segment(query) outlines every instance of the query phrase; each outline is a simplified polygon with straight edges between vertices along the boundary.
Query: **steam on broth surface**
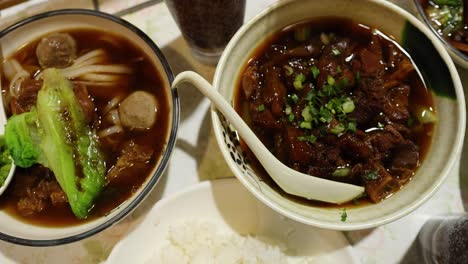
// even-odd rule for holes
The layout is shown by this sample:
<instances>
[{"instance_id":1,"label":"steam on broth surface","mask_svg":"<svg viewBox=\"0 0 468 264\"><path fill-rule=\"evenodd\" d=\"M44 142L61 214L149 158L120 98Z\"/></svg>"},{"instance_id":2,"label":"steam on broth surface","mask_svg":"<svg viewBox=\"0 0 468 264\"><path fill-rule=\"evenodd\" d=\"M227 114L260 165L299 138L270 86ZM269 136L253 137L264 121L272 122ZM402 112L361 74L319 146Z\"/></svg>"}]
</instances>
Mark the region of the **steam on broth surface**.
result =
<instances>
[{"instance_id":1,"label":"steam on broth surface","mask_svg":"<svg viewBox=\"0 0 468 264\"><path fill-rule=\"evenodd\" d=\"M235 97L235 107L261 140L279 160L295 170L322 178L364 186L366 191L363 202L379 202L398 190L412 178L416 169L420 166L431 140L432 131L437 118L431 93L426 88L411 60L396 42L376 29L341 18L322 18L317 20L305 22L290 26L275 34L254 52L239 79L237 93ZM261 179L285 196L300 202L326 206L333 206L325 203L305 200L288 194L281 190L267 174L242 141L241 147L246 150L248 156Z\"/></svg>"},{"instance_id":2,"label":"steam on broth surface","mask_svg":"<svg viewBox=\"0 0 468 264\"><path fill-rule=\"evenodd\" d=\"M77 29L72 31L53 33L26 45L5 60L2 77L2 87L7 115L14 116L39 110L38 94L45 90L43 84L47 74L45 68L57 68L58 74L71 81L71 87L84 117L84 122L97 140L97 148L102 155L105 168L103 186L89 207L89 213L82 217L72 211L67 196L62 187L57 181L52 170L40 164L35 164L26 168L17 168L13 181L5 194L0 197L0 207L21 220L40 225L49 225L53 226L77 224L107 214L131 196L151 174L163 152L168 138L170 118L170 108L162 77L147 56L136 46L124 38L102 31L87 29ZM86 177L81 171L79 164L75 160L76 178L78 182ZM68 123L69 114L67 110L59 114ZM77 185L77 191L83 191L83 186ZM68 133L68 137L73 137L74 133ZM72 156L76 159L77 152Z\"/></svg>"}]
</instances>

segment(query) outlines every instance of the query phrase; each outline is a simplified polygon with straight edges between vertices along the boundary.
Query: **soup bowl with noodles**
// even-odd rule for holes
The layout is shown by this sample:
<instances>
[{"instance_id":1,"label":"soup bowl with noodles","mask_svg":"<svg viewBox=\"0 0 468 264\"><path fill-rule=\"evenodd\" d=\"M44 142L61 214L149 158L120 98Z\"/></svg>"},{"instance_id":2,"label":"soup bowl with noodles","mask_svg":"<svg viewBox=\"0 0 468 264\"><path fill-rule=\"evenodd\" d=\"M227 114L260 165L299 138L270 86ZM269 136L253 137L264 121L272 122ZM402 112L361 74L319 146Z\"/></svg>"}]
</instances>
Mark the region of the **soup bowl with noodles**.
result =
<instances>
[{"instance_id":1,"label":"soup bowl with noodles","mask_svg":"<svg viewBox=\"0 0 468 264\"><path fill-rule=\"evenodd\" d=\"M17 166L13 179L5 193L0 198L0 219L3 224L0 228L0 239L14 243L33 246L48 246L64 244L79 240L100 232L128 215L151 191L162 176L175 143L179 115L177 91L169 88L173 78L170 67L159 49L148 36L134 26L119 18L103 13L87 10L59 10L36 15L11 26L0 33L2 56L2 87L3 101L8 119L5 128L5 139L6 147Z\"/></svg>"},{"instance_id":2,"label":"soup bowl with noodles","mask_svg":"<svg viewBox=\"0 0 468 264\"><path fill-rule=\"evenodd\" d=\"M465 106L462 85L452 61L440 42L421 22L404 10L387 1L367 0L348 1L344 0L310 1L287 0L275 3L243 26L230 41L220 60L214 77L213 86L233 107L275 157L291 168L313 176L362 186L366 189L363 195L343 204L332 204L310 200L287 193L266 172L226 118L213 107L212 117L215 134L226 161L236 176L248 190L264 203L286 216L309 225L338 230L352 230L369 228L391 222L411 212L430 198L447 176L461 149L465 128ZM175 82L196 80L193 73L183 73L175 78Z\"/></svg>"}]
</instances>

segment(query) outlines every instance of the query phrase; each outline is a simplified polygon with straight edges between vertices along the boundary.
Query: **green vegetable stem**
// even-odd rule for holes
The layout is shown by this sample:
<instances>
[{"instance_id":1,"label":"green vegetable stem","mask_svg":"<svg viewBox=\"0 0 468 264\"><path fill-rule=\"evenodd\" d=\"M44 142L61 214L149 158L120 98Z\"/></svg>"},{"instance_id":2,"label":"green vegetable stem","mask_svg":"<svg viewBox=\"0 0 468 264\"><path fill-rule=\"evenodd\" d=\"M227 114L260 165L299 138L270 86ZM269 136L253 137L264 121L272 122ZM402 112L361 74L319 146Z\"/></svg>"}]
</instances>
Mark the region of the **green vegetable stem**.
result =
<instances>
[{"instance_id":1,"label":"green vegetable stem","mask_svg":"<svg viewBox=\"0 0 468 264\"><path fill-rule=\"evenodd\" d=\"M88 214L105 183L105 172L106 168L103 156L99 149L97 137L94 131L87 125L83 111L73 91L71 83L56 69L47 69L43 76L44 83L37 97L36 109L9 119L6 126L6 143L17 166L28 167L37 163L47 167L52 170L59 184L66 194L72 210L76 217L81 219L86 218Z\"/></svg>"},{"instance_id":2,"label":"green vegetable stem","mask_svg":"<svg viewBox=\"0 0 468 264\"><path fill-rule=\"evenodd\" d=\"M12 163L6 144L4 136L0 136L0 186L4 186L3 185L10 172L11 167Z\"/></svg>"}]
</instances>

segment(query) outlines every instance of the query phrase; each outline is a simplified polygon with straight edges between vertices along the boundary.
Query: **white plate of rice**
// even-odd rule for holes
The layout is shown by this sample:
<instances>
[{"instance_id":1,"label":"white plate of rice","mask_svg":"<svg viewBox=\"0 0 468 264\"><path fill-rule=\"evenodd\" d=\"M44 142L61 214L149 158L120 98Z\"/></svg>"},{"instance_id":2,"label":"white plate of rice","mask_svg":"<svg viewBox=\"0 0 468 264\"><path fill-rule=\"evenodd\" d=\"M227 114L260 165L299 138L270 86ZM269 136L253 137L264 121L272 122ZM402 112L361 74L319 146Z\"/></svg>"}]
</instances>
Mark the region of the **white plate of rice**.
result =
<instances>
[{"instance_id":1,"label":"white plate of rice","mask_svg":"<svg viewBox=\"0 0 468 264\"><path fill-rule=\"evenodd\" d=\"M214 263L233 264L290 263L357 263L349 243L341 232L316 228L296 222L278 214L259 202L235 179L224 179L207 182L203 182L158 202L145 217L141 223L116 245L108 259L108 263L113 263L208 264Z\"/></svg>"}]
</instances>

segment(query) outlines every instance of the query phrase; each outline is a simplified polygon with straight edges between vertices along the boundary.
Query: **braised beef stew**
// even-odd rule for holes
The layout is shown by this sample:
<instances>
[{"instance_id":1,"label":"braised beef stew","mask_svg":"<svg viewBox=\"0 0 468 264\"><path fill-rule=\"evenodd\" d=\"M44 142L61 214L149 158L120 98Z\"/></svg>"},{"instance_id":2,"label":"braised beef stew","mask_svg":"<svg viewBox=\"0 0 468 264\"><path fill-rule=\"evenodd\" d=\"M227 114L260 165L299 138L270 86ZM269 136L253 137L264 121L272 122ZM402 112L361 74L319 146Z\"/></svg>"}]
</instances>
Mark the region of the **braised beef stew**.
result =
<instances>
[{"instance_id":1,"label":"braised beef stew","mask_svg":"<svg viewBox=\"0 0 468 264\"><path fill-rule=\"evenodd\" d=\"M234 103L237 110L271 152L286 165L300 172L336 181L351 183L365 187L366 194L362 199L377 203L394 193L410 180L421 163L430 144L434 124L437 118L431 93L426 88L411 59L396 42L376 29L341 18L324 18L287 27L270 38L252 55L238 82L238 88ZM243 142L242 146L261 178L275 189L280 189L266 174ZM280 190L283 195L293 197Z\"/></svg>"}]
</instances>

